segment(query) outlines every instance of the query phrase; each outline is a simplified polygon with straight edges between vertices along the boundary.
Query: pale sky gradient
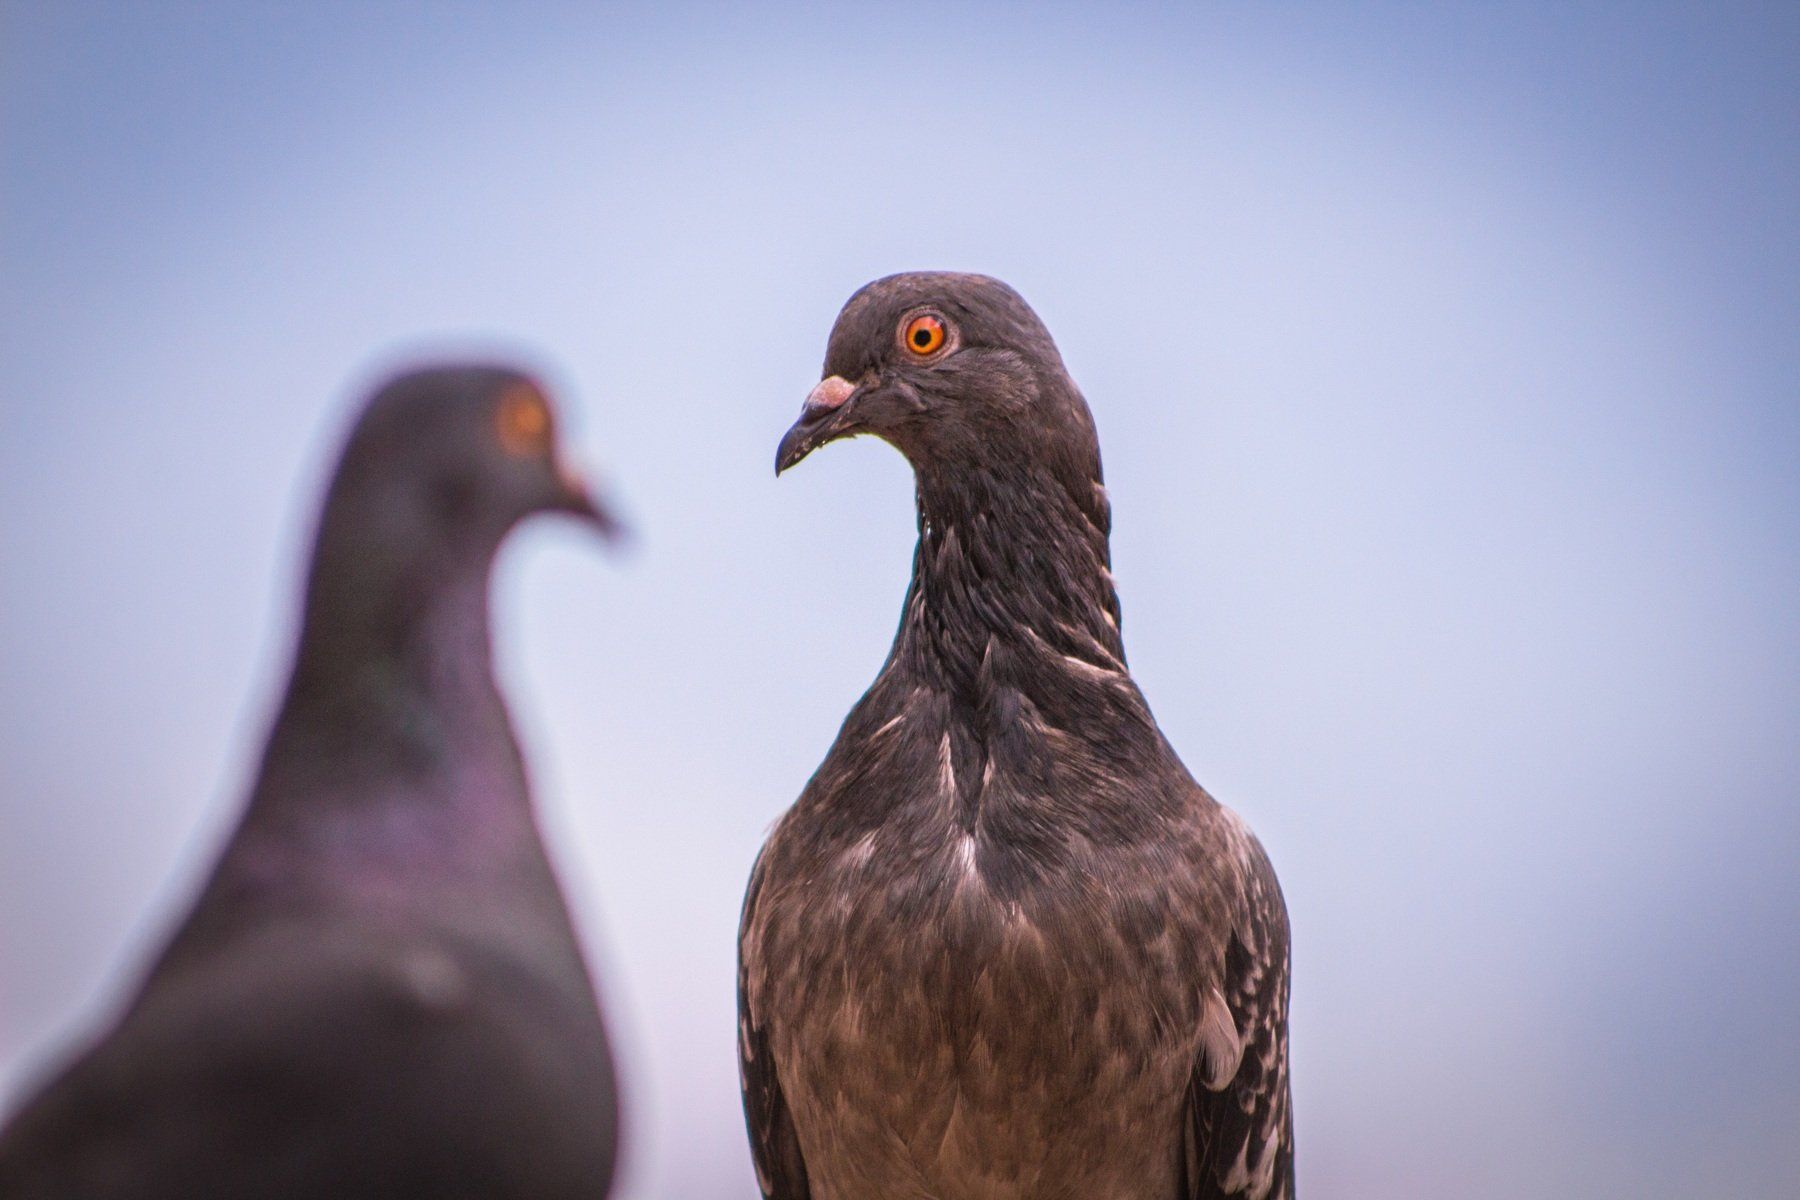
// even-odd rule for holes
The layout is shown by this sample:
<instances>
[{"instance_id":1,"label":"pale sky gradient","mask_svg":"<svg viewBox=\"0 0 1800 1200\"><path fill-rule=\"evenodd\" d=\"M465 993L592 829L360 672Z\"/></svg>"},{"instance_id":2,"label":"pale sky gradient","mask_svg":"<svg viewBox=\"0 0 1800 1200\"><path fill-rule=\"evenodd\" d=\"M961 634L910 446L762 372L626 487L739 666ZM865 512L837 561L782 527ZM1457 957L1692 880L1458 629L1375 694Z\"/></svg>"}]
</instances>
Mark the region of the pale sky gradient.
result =
<instances>
[{"instance_id":1,"label":"pale sky gradient","mask_svg":"<svg viewBox=\"0 0 1800 1200\"><path fill-rule=\"evenodd\" d=\"M1294 1056L1302 1191L1313 1197L1771 1196L1800 1194L1800 234L1800 8L1772 6L672 6L0 2L0 1078L0 1104L111 1005L190 891L231 818L289 654L302 545L348 406L387 365L445 349L513 354L546 370L641 536L619 559L552 522L522 532L497 575L499 652L555 849L588 936L622 1048L631 1134L622 1197L752 1197L735 1080L733 961L738 900L763 831L801 787L887 651L914 537L906 464L873 440L831 447L777 483L771 455L816 374L837 307L864 280L903 268L981 269L1014 283L1046 320L1097 415L1115 510L1115 556L1133 670L1194 775L1256 826L1282 875L1295 927Z\"/></svg>"}]
</instances>

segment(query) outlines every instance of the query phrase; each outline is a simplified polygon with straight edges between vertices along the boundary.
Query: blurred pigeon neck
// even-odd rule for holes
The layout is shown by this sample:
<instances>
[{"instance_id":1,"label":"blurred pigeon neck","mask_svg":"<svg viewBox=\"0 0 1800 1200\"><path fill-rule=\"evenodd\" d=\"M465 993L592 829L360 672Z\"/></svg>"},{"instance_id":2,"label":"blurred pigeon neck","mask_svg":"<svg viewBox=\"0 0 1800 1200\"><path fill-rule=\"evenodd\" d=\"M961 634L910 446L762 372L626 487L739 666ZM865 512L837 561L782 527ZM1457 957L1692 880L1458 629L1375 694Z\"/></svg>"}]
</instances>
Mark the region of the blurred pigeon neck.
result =
<instances>
[{"instance_id":1,"label":"blurred pigeon neck","mask_svg":"<svg viewBox=\"0 0 1800 1200\"><path fill-rule=\"evenodd\" d=\"M917 496L920 534L898 647L900 661L965 682L974 679L990 637L1017 643L1040 642L1079 659L1123 662L1118 603L1109 567L1108 532L1110 517L1103 487L1088 481L1079 494L1046 474L963 468L947 479L928 469L919 470Z\"/></svg>"},{"instance_id":2,"label":"blurred pigeon neck","mask_svg":"<svg viewBox=\"0 0 1800 1200\"><path fill-rule=\"evenodd\" d=\"M323 538L311 578L296 664L276 734L290 723L305 728L308 738L343 739L343 753L373 762L387 761L413 775L434 775L454 762L516 773L516 748L492 669L488 597L492 549L438 546L433 554L414 546L395 556L368 553L365 545L340 558Z\"/></svg>"}]
</instances>

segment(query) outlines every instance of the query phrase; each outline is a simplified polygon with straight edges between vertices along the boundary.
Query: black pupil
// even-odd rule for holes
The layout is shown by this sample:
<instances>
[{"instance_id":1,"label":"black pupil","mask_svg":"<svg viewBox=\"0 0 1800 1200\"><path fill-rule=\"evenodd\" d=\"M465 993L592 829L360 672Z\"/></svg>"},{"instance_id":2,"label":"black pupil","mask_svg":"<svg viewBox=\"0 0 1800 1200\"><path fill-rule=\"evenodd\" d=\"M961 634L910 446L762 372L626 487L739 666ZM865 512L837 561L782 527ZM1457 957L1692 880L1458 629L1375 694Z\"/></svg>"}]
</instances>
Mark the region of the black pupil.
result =
<instances>
[{"instance_id":1,"label":"black pupil","mask_svg":"<svg viewBox=\"0 0 1800 1200\"><path fill-rule=\"evenodd\" d=\"M913 338L915 345L922 347L929 345L932 337L932 333L929 327L921 326L915 332Z\"/></svg>"}]
</instances>

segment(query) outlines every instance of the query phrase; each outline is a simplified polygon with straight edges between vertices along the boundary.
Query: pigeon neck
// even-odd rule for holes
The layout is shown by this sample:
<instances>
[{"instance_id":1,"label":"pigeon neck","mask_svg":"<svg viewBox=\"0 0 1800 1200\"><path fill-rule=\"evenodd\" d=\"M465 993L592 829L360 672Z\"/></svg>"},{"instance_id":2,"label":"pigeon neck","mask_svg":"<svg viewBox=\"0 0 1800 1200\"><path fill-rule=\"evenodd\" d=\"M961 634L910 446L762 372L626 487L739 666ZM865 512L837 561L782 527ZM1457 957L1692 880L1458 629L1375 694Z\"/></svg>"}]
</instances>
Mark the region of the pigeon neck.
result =
<instances>
[{"instance_id":1,"label":"pigeon neck","mask_svg":"<svg viewBox=\"0 0 1800 1200\"><path fill-rule=\"evenodd\" d=\"M1118 604L1109 567L1110 513L1103 486L1089 479L1076 489L1046 475L995 468L960 469L948 479L927 468L918 471L917 499L920 535L895 658L907 668L948 677L953 684L970 684L978 673L989 641L1046 644L1059 653L1110 668L1123 663Z\"/></svg>"},{"instance_id":2,"label":"pigeon neck","mask_svg":"<svg viewBox=\"0 0 1800 1200\"><path fill-rule=\"evenodd\" d=\"M488 599L492 548L421 541L396 555L370 554L367 546L337 546L322 536L309 585L304 622L294 672L270 749L269 771L278 770L284 748L311 755L322 743L341 747L339 753L376 771L391 770L407 778L440 780L428 793L460 792L452 776L472 769L485 781L478 794L524 792L515 743L492 670Z\"/></svg>"}]
</instances>

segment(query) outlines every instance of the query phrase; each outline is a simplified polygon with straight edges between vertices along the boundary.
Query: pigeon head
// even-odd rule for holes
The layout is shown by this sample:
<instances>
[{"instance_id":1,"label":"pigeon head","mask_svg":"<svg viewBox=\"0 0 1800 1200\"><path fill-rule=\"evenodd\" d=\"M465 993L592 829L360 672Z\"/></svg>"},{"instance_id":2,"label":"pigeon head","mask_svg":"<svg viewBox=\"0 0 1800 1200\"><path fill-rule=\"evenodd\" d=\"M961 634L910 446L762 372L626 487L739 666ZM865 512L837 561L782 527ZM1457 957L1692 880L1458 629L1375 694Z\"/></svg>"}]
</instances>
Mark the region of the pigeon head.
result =
<instances>
[{"instance_id":1,"label":"pigeon head","mask_svg":"<svg viewBox=\"0 0 1800 1200\"><path fill-rule=\"evenodd\" d=\"M445 621L465 627L458 636L480 642L486 638L486 580L499 546L516 523L537 512L572 513L610 538L621 528L567 463L560 447L554 410L544 390L526 374L495 366L454 366L411 371L393 378L368 401L347 439L320 518L308 578L299 678L324 677L401 649Z\"/></svg>"},{"instance_id":2,"label":"pigeon head","mask_svg":"<svg viewBox=\"0 0 1800 1200\"><path fill-rule=\"evenodd\" d=\"M1015 291L996 279L976 274L917 272L889 276L864 286L844 305L830 336L822 380L807 397L800 417L780 442L775 464L778 475L827 442L867 432L885 439L906 455L923 483L978 472L1005 475L1052 473L1073 491L1090 489L1100 476L1097 440L1090 414L1043 323Z\"/></svg>"},{"instance_id":3,"label":"pigeon head","mask_svg":"<svg viewBox=\"0 0 1800 1200\"><path fill-rule=\"evenodd\" d=\"M328 505L327 525L334 514L349 517L365 530L358 541L384 531L435 557L448 551L490 552L516 523L534 513L550 511L574 514L610 538L621 528L569 463L560 446L555 411L543 388L526 374L500 367L462 366L414 370L392 379L370 399L347 442Z\"/></svg>"}]
</instances>

